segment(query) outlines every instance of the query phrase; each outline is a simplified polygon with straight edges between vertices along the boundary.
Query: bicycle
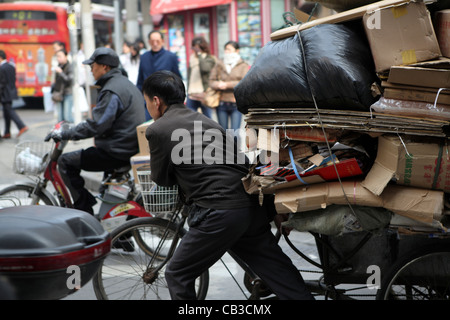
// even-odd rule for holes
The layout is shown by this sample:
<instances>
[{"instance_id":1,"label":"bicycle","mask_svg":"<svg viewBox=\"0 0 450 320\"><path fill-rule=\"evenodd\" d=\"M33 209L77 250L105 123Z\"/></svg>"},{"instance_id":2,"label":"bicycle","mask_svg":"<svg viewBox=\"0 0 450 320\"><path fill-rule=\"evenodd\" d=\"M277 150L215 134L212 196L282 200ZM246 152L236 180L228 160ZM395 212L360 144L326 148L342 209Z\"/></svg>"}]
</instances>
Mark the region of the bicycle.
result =
<instances>
[{"instance_id":1,"label":"bicycle","mask_svg":"<svg viewBox=\"0 0 450 320\"><path fill-rule=\"evenodd\" d=\"M170 220L156 217L138 218L127 222L113 231L111 235L113 242L127 234L139 234L141 237L128 237L129 244L139 249L133 252L112 251L99 268L93 279L93 286L97 299L102 300L118 299L131 300L139 300L143 299L158 300L171 299L164 274L166 265L174 253L178 243L187 231L184 227L187 217L178 206L171 216ZM270 291L253 271L238 257L229 251L230 256L247 272L243 283L251 292L250 300L254 300L271 295ZM205 299L208 291L209 283L209 271L205 270L196 280L196 292L198 301Z\"/></svg>"},{"instance_id":2,"label":"bicycle","mask_svg":"<svg viewBox=\"0 0 450 320\"><path fill-rule=\"evenodd\" d=\"M151 179L151 172L149 167L141 167L136 170L141 188L145 208L154 215L153 217L139 218L129 221L112 231L111 236L113 242L117 240L126 238L127 244L136 248L135 252L124 252L120 250L112 250L110 254L100 267L93 279L93 286L97 299L101 300L118 299L132 300L139 299L163 300L171 299L165 277L165 267L173 255L179 242L187 231L185 227L187 216L182 193L176 188L159 187ZM227 252L245 271L244 284L251 293L250 299L257 299L271 295L271 293L256 274L236 255L231 251ZM208 291L209 283L209 270L205 270L196 280L196 293L198 301L205 299Z\"/></svg>"},{"instance_id":3,"label":"bicycle","mask_svg":"<svg viewBox=\"0 0 450 320\"><path fill-rule=\"evenodd\" d=\"M70 193L63 180L57 168L58 159L63 153L68 141L40 142L25 141L17 145L13 167L14 172L28 177L31 181L18 183L7 187L0 191L0 196L14 198L21 205L47 205L73 208L73 203ZM134 180L130 174L131 165L105 173L100 188L97 198L101 200L101 204L98 213L94 214L108 232L130 219L138 217L151 217L150 213L145 210L141 194L137 189ZM55 125L52 130L63 130L69 124L62 122ZM53 186L54 193L48 190L49 183ZM2 202L3 207L9 205Z\"/></svg>"},{"instance_id":4,"label":"bicycle","mask_svg":"<svg viewBox=\"0 0 450 320\"><path fill-rule=\"evenodd\" d=\"M290 241L287 235L284 236L289 246L300 256L309 263L320 269L321 276L316 280L306 280L305 283L315 296L336 300L357 300L367 298L385 300L415 300L450 299L450 254L449 250L450 238L425 238L421 236L401 236L389 228L376 235L369 232L357 232L342 236L337 240L333 237L311 233L315 239L321 263L317 263L298 250ZM174 210L170 220L155 217L139 218L127 222L110 233L113 241L129 233L135 233L146 236L141 238L146 244L138 244L139 252L127 253L113 250L103 262L93 280L94 289L97 299L170 299L168 288L164 275L165 267L175 251L178 242L187 231L184 227L187 218L179 210ZM243 269L245 274L243 282L250 295L241 290L247 300L276 299L271 291L257 275L238 257L231 252L228 252L236 263ZM378 264L382 270L381 284L374 290L368 287L367 265ZM209 284L209 274L206 270L196 281L197 299L205 299ZM138 237L130 237L127 241L133 243L138 241ZM370 294L359 294L360 290L371 290ZM281 233L277 231L277 237L281 238ZM339 285L348 286L343 288Z\"/></svg>"}]
</instances>

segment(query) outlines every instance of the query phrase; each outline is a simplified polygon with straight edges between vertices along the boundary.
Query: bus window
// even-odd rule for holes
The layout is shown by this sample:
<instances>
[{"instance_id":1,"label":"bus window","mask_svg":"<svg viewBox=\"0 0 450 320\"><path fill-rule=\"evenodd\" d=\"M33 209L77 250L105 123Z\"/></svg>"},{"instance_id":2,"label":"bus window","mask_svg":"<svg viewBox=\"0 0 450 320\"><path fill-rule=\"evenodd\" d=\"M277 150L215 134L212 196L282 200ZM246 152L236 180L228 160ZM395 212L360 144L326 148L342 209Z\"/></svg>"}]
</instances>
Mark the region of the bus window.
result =
<instances>
[{"instance_id":1,"label":"bus window","mask_svg":"<svg viewBox=\"0 0 450 320\"><path fill-rule=\"evenodd\" d=\"M112 35L113 27L113 23L109 21L99 20L94 20L94 32L95 42L100 45L104 45L113 43Z\"/></svg>"},{"instance_id":2,"label":"bus window","mask_svg":"<svg viewBox=\"0 0 450 320\"><path fill-rule=\"evenodd\" d=\"M35 11L27 10L15 11L9 10L11 11L0 11L0 19L5 20L17 20L21 21L32 20L57 20L57 16L55 12L41 11Z\"/></svg>"}]
</instances>

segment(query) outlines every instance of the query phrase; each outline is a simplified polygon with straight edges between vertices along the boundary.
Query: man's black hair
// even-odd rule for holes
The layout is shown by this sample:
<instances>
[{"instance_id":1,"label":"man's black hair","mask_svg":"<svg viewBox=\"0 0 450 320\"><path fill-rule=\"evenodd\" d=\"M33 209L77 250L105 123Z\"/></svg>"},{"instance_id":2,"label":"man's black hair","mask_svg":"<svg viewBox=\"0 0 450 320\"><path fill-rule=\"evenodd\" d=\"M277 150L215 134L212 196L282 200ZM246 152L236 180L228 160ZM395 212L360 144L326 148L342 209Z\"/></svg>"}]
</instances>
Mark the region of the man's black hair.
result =
<instances>
[{"instance_id":1,"label":"man's black hair","mask_svg":"<svg viewBox=\"0 0 450 320\"><path fill-rule=\"evenodd\" d=\"M68 52L64 49L58 49L60 50L56 51L56 53L61 52L66 56L68 56Z\"/></svg>"},{"instance_id":2,"label":"man's black hair","mask_svg":"<svg viewBox=\"0 0 450 320\"><path fill-rule=\"evenodd\" d=\"M57 40L52 43L55 44L56 44L63 48L65 51L66 47L65 43L59 40Z\"/></svg>"},{"instance_id":3,"label":"man's black hair","mask_svg":"<svg viewBox=\"0 0 450 320\"><path fill-rule=\"evenodd\" d=\"M6 55L5 51L1 50L0 51L0 59L1 57L4 61L6 59Z\"/></svg>"},{"instance_id":4,"label":"man's black hair","mask_svg":"<svg viewBox=\"0 0 450 320\"><path fill-rule=\"evenodd\" d=\"M151 75L144 81L142 92L150 98L154 96L158 96L167 106L174 104L184 103L186 96L186 92L184 84L181 78L174 73L170 71L164 70L155 72Z\"/></svg>"},{"instance_id":5,"label":"man's black hair","mask_svg":"<svg viewBox=\"0 0 450 320\"><path fill-rule=\"evenodd\" d=\"M161 31L157 30L154 30L150 31L148 35L148 38L149 40L151 35L156 33L160 34L161 37L164 41L164 35Z\"/></svg>"}]
</instances>

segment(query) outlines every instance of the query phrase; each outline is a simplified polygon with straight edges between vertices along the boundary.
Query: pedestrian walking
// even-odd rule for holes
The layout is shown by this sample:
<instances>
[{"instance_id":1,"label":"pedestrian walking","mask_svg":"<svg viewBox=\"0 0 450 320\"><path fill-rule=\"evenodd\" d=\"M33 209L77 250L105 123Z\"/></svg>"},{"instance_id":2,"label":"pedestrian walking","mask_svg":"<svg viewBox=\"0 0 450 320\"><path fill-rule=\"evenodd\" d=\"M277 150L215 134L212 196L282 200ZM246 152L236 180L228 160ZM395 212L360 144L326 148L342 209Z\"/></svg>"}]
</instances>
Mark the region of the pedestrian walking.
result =
<instances>
[{"instance_id":1,"label":"pedestrian walking","mask_svg":"<svg viewBox=\"0 0 450 320\"><path fill-rule=\"evenodd\" d=\"M55 80L52 87L52 99L56 107L57 112L58 116L58 121L65 121L73 123L73 90L72 88L74 76L72 65L68 59L68 53L63 49L56 52L56 57L59 65L55 69Z\"/></svg>"},{"instance_id":2,"label":"pedestrian walking","mask_svg":"<svg viewBox=\"0 0 450 320\"><path fill-rule=\"evenodd\" d=\"M230 41L225 44L224 58L223 61L219 61L211 72L209 85L213 89L222 91L221 92L220 104L216 109L218 121L223 128L237 130L240 128L241 124L242 115L237 108L236 101L234 94L234 88L244 77L249 70L249 66L241 57L239 53L239 44L234 41ZM230 120L230 125L228 124Z\"/></svg>"},{"instance_id":3,"label":"pedestrian walking","mask_svg":"<svg viewBox=\"0 0 450 320\"><path fill-rule=\"evenodd\" d=\"M120 63L118 55L110 48L102 47L95 50L91 57L82 63L91 66L91 70L99 90L95 107L92 111L92 119L88 119L67 130L52 133L48 138L60 140L77 140L94 138L94 147L65 153L58 159L58 168L71 193L76 209L83 210L92 214L96 199L84 186L85 182L80 174L82 170L94 172L105 172L130 165L130 158L139 151L136 127L143 122L144 114L144 100L141 93L122 73L118 68Z\"/></svg>"},{"instance_id":4,"label":"pedestrian walking","mask_svg":"<svg viewBox=\"0 0 450 320\"><path fill-rule=\"evenodd\" d=\"M200 109L205 116L212 118L212 109L202 103L205 92L209 86L209 76L216 63L216 58L210 54L209 46L204 37L197 37L192 40L192 46L193 52L190 58L188 73L188 95L186 105L189 108L194 111Z\"/></svg>"},{"instance_id":5,"label":"pedestrian walking","mask_svg":"<svg viewBox=\"0 0 450 320\"><path fill-rule=\"evenodd\" d=\"M142 91L143 84L146 78L155 72L161 70L167 70L173 72L180 77L179 64L177 55L164 49L164 36L160 31L154 30L148 34L148 39L151 49L142 55L140 60L138 76L136 86ZM146 109L145 111L147 120L151 118Z\"/></svg>"},{"instance_id":6,"label":"pedestrian walking","mask_svg":"<svg viewBox=\"0 0 450 320\"><path fill-rule=\"evenodd\" d=\"M184 106L185 88L181 78L169 71L157 71L144 81L143 91L149 112L155 121L146 131L150 149L151 178L157 185L166 186L178 185L190 206L189 213L189 230L184 236L167 266L165 274L172 299L195 300L195 280L224 255L230 249L246 262L262 279L280 299L313 299L297 269L289 258L283 253L271 231L268 215L263 207L259 206L258 197L247 194L241 181L248 173L248 166L237 153L234 139L216 122L200 113L192 111ZM214 146L211 150L211 139L204 139L205 135L214 136Z\"/></svg>"},{"instance_id":7,"label":"pedestrian walking","mask_svg":"<svg viewBox=\"0 0 450 320\"><path fill-rule=\"evenodd\" d=\"M13 121L16 125L19 130L17 137L21 136L24 133L28 130L28 128L21 119L13 108L12 104L14 100L18 98L16 84L16 71L14 66L7 61L7 57L5 51L0 50L0 101L3 107L4 121L5 123L4 134L1 138L7 139L11 138L10 128L11 126L11 121Z\"/></svg>"}]
</instances>

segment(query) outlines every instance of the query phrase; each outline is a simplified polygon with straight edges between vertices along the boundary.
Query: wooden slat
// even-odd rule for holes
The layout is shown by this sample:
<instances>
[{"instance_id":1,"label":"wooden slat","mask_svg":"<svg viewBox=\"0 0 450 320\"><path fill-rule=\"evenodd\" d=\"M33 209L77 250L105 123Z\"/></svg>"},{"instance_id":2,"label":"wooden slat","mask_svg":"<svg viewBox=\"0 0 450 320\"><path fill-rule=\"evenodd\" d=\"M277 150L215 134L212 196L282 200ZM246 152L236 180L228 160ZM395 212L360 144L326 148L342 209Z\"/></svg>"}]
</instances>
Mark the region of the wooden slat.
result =
<instances>
[{"instance_id":1,"label":"wooden slat","mask_svg":"<svg viewBox=\"0 0 450 320\"><path fill-rule=\"evenodd\" d=\"M271 34L271 40L278 40L290 37L296 34L298 30L304 30L320 24L334 24L343 22L350 21L362 18L367 11L374 8L382 8L401 4L411 2L406 0L384 0L382 1L376 2L368 5L342 12L336 14L298 25L293 26L276 31Z\"/></svg>"}]
</instances>

